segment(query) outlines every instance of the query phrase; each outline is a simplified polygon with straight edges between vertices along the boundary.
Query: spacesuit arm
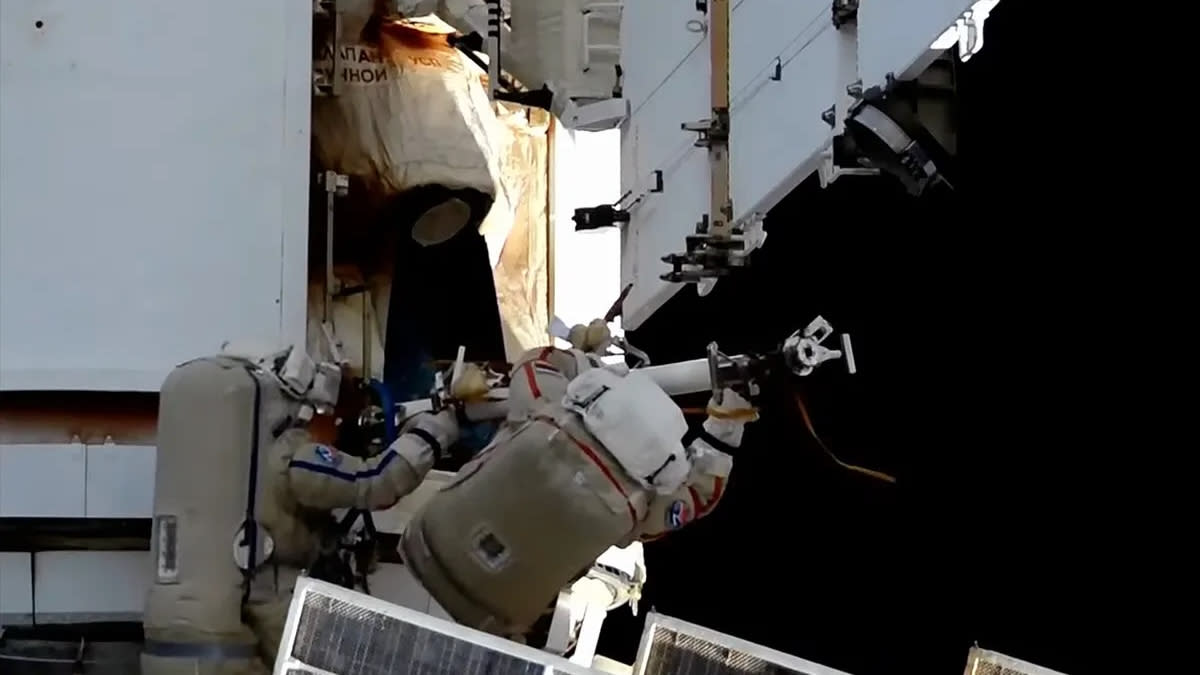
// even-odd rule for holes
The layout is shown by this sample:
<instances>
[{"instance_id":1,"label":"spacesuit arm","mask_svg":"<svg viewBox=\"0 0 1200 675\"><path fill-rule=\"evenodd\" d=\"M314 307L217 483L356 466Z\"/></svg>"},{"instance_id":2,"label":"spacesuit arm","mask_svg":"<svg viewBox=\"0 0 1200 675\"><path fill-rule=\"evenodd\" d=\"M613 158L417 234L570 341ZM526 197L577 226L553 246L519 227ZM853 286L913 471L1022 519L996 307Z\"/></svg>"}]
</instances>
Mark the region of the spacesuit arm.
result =
<instances>
[{"instance_id":1,"label":"spacesuit arm","mask_svg":"<svg viewBox=\"0 0 1200 675\"><path fill-rule=\"evenodd\" d=\"M733 463L732 456L715 445L730 449L740 448L746 424L757 419L757 413L750 404L734 392L725 390L722 405L713 401L708 405L709 416L703 424L704 434L693 440L688 449L692 459L692 468L686 484L671 495L656 495L650 503L646 517L636 531L637 539L650 542L711 513L724 495Z\"/></svg>"},{"instance_id":2,"label":"spacesuit arm","mask_svg":"<svg viewBox=\"0 0 1200 675\"><path fill-rule=\"evenodd\" d=\"M724 494L732 467L733 459L729 454L715 448L701 438L691 444L693 466L686 484L670 495L655 495L648 506L646 518L640 523L636 533L636 538L643 541L652 541L708 515L715 509Z\"/></svg>"},{"instance_id":3,"label":"spacesuit arm","mask_svg":"<svg viewBox=\"0 0 1200 675\"><path fill-rule=\"evenodd\" d=\"M389 508L417 487L431 468L435 460L458 439L458 427L453 413L448 411L435 415L426 414L417 416L393 443L382 453L374 457L363 459L340 452L330 446L312 443L308 438L296 448L287 465L288 484L293 498L301 505L315 509L354 508L369 510L380 510Z\"/></svg>"}]
</instances>

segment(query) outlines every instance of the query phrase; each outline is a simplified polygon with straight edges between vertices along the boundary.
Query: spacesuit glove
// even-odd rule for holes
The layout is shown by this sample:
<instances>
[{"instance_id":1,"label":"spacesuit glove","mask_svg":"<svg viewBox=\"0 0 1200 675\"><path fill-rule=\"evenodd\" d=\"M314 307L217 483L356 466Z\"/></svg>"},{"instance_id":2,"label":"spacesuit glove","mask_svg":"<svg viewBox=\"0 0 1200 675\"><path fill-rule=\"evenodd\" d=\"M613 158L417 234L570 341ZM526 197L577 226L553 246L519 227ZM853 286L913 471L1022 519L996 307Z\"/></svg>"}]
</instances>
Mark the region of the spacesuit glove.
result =
<instances>
[{"instance_id":1,"label":"spacesuit glove","mask_svg":"<svg viewBox=\"0 0 1200 675\"><path fill-rule=\"evenodd\" d=\"M450 392L451 397L457 400L464 401L478 399L486 396L490 391L484 370L474 363L464 363L457 381L453 383Z\"/></svg>"},{"instance_id":2,"label":"spacesuit glove","mask_svg":"<svg viewBox=\"0 0 1200 675\"><path fill-rule=\"evenodd\" d=\"M734 447L739 447L743 436L745 425L758 419L758 411L745 398L731 389L727 388L723 390L720 402L713 396L707 407L708 417L703 424L704 430L720 441Z\"/></svg>"},{"instance_id":3,"label":"spacesuit glove","mask_svg":"<svg viewBox=\"0 0 1200 675\"><path fill-rule=\"evenodd\" d=\"M586 326L579 324L572 327L569 332L568 339L574 348L588 354L604 354L611 344L612 336L607 324L603 319L595 319Z\"/></svg>"}]
</instances>

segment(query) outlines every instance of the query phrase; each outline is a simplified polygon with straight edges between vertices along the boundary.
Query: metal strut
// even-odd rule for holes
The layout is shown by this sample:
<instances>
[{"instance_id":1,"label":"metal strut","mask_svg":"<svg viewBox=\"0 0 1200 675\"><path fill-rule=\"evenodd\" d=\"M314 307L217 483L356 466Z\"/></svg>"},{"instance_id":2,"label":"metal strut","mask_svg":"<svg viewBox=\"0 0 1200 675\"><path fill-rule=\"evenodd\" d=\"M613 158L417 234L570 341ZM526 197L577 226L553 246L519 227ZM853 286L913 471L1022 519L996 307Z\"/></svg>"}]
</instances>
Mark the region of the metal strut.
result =
<instances>
[{"instance_id":1,"label":"metal strut","mask_svg":"<svg viewBox=\"0 0 1200 675\"><path fill-rule=\"evenodd\" d=\"M711 75L710 84L712 116L708 119L682 124L681 129L699 134L695 146L707 148L710 168L710 202L708 211L697 224L696 233L685 240L686 252L664 256L662 260L672 266L672 271L661 275L661 279L675 283L695 283L704 279L727 275L732 267L744 266L746 258L746 243L740 236L745 233L733 224L733 208L730 185L729 143L730 135L730 74L729 67L730 37L730 0L709 0L696 6L708 12L707 30L710 48Z\"/></svg>"}]
</instances>

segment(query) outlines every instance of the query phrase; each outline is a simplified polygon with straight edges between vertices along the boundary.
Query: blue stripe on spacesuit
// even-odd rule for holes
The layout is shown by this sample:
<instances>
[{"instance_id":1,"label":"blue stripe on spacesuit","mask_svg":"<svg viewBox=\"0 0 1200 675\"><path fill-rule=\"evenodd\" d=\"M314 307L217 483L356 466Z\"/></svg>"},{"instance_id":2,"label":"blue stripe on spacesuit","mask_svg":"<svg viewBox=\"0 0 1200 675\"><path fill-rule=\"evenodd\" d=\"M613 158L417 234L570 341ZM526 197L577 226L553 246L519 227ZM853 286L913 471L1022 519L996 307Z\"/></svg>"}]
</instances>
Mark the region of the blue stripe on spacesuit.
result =
<instances>
[{"instance_id":1,"label":"blue stripe on spacesuit","mask_svg":"<svg viewBox=\"0 0 1200 675\"><path fill-rule=\"evenodd\" d=\"M383 458L374 468L357 472L350 472L342 471L332 466L314 463L301 460L291 460L288 465L289 469L296 468L337 478L346 481L353 482L357 480L370 478L380 475L395 458L397 453L389 448Z\"/></svg>"}]
</instances>

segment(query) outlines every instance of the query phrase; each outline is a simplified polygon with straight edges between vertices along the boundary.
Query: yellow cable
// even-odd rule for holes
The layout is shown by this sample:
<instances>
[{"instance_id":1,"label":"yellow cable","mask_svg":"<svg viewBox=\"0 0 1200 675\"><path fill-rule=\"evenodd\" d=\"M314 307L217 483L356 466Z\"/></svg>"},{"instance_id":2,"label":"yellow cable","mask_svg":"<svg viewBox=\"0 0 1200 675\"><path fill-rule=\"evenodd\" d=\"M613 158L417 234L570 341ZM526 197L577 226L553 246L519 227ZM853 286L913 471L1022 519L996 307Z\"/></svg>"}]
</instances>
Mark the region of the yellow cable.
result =
<instances>
[{"instance_id":1,"label":"yellow cable","mask_svg":"<svg viewBox=\"0 0 1200 675\"><path fill-rule=\"evenodd\" d=\"M710 416L717 419L735 421L743 421L747 422L756 420L758 417L758 410L752 407L728 410L718 409L710 406L706 409L706 413Z\"/></svg>"},{"instance_id":2,"label":"yellow cable","mask_svg":"<svg viewBox=\"0 0 1200 675\"><path fill-rule=\"evenodd\" d=\"M866 475L879 480L890 483L897 483L896 478L880 471L846 463L836 456L825 444L815 430L805 405L799 394L795 394L794 399L808 430L821 449L838 465L845 469Z\"/></svg>"}]
</instances>

